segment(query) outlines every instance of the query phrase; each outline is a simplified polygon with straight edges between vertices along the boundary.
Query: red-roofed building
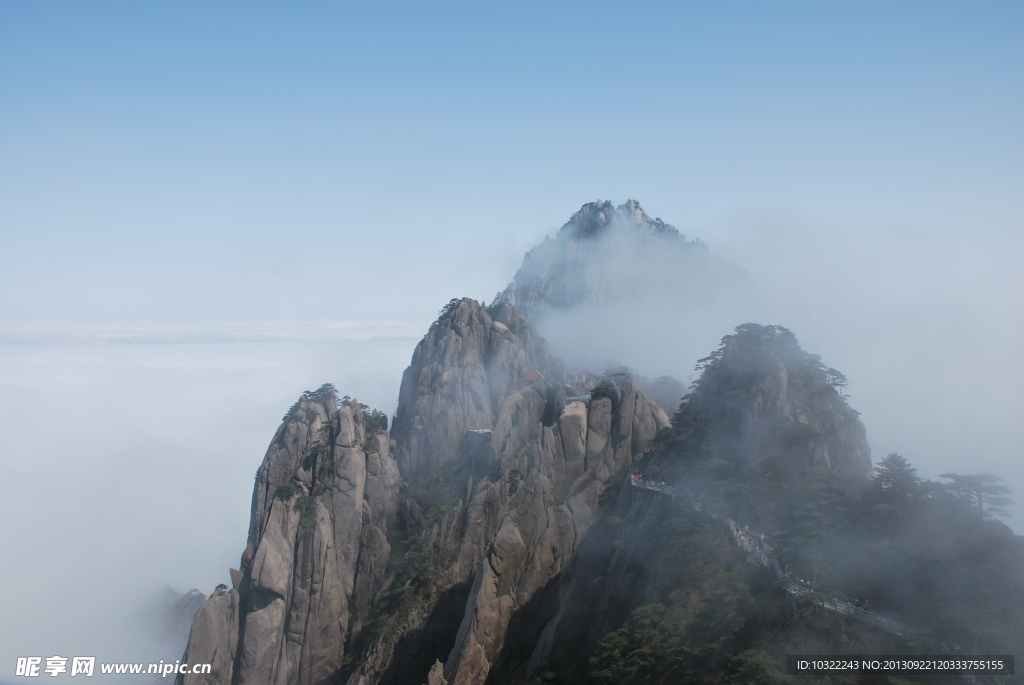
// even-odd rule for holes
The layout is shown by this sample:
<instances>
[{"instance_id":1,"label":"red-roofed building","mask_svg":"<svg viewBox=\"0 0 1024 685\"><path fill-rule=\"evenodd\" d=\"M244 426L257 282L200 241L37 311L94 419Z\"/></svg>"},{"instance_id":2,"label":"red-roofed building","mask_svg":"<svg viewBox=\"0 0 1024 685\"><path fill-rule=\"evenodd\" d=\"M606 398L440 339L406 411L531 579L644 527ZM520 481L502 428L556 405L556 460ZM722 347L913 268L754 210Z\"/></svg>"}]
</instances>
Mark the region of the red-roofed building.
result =
<instances>
[{"instance_id":1,"label":"red-roofed building","mask_svg":"<svg viewBox=\"0 0 1024 685\"><path fill-rule=\"evenodd\" d=\"M544 379L544 376L536 369L534 369L525 376L523 380L526 381L533 381L537 380Z\"/></svg>"}]
</instances>

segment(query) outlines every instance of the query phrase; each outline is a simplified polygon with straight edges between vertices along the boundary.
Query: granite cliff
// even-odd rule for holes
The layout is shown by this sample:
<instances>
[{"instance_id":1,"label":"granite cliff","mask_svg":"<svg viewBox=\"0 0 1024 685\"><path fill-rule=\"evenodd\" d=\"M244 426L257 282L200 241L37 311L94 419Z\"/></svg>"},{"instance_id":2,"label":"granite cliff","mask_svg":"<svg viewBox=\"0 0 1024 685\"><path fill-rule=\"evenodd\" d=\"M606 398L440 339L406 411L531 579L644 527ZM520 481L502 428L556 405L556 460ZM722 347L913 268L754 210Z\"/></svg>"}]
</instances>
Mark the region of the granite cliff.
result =
<instances>
[{"instance_id":1,"label":"granite cliff","mask_svg":"<svg viewBox=\"0 0 1024 685\"><path fill-rule=\"evenodd\" d=\"M546 344L532 324L514 307L504 306L487 309L470 300L453 300L414 351L411 363L404 374L392 434L399 446L396 454L404 478L432 477L452 464L467 431L493 429L507 395L520 387L523 379L533 371L545 378L560 379L562 374L561 362L549 355Z\"/></svg>"},{"instance_id":2,"label":"granite cliff","mask_svg":"<svg viewBox=\"0 0 1024 685\"><path fill-rule=\"evenodd\" d=\"M248 542L231 588L221 587L197 611L184 660L214 663L213 674L183 676L182 683L352 683L422 683L429 677L463 684L484 682L503 646L510 621L559 573L577 548L607 483L624 471L668 422L666 414L640 391L627 373L607 380L593 396L568 400L560 361L550 355L535 327L512 305L485 306L465 298L451 302L417 348L401 385L399 408L389 435L385 417L337 394L330 386L303 395L284 419L256 476Z\"/></svg>"},{"instance_id":3,"label":"granite cliff","mask_svg":"<svg viewBox=\"0 0 1024 685\"><path fill-rule=\"evenodd\" d=\"M339 648L364 619L373 596L383 582L390 551L387 535L396 518L399 475L381 415L367 412L354 399L339 400L333 388L328 386L302 395L283 420L256 475L248 540L239 569L231 571L234 588L220 587L196 613L183 661L214 664L211 675L184 675L183 683L321 683L338 673L344 653Z\"/></svg>"}]
</instances>

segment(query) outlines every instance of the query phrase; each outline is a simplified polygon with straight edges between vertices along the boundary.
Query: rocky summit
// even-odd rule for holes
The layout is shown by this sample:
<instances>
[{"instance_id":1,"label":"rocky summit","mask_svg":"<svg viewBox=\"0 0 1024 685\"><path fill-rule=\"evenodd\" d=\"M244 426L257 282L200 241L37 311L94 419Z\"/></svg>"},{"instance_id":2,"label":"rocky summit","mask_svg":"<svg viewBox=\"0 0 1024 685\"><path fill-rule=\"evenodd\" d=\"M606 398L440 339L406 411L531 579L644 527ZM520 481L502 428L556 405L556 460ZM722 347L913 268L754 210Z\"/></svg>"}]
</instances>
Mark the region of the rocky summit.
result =
<instances>
[{"instance_id":1,"label":"rocky summit","mask_svg":"<svg viewBox=\"0 0 1024 685\"><path fill-rule=\"evenodd\" d=\"M749 285L749 277L740 269L712 256L704 242L688 239L674 227L657 218L652 219L634 199L617 207L611 202L599 200L584 205L558 231L528 252L510 285L496 297L496 302L514 305L532 319L539 320L575 307L607 305L622 301L647 301L675 296L708 298Z\"/></svg>"}]
</instances>

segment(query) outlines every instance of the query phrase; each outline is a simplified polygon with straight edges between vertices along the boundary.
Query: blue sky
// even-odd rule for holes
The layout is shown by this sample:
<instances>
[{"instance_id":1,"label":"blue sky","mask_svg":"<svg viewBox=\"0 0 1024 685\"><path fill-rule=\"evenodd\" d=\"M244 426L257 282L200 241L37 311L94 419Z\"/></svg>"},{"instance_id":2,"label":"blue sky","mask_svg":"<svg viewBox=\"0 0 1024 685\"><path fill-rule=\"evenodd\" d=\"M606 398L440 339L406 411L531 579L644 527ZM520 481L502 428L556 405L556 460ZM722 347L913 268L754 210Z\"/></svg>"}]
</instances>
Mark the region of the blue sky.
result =
<instances>
[{"instance_id":1,"label":"blue sky","mask_svg":"<svg viewBox=\"0 0 1024 685\"><path fill-rule=\"evenodd\" d=\"M1019 261L1024 244L1024 3L378 3L0 2L0 435L0 482L46 484L9 488L0 502L0 549L19 551L0 571L0 585L11 588L0 633L0 664L15 654L95 653L102 658L142 660L132 617L161 582L210 591L244 548L251 477L284 411L302 390L333 380L341 391L390 411L412 347L443 304L456 295L489 300L512 278L524 252L590 200L637 198L646 209L750 272L764 295L758 307L720 313L622 361L650 375L686 375L732 326L751 320L789 326L807 349L846 374L877 458L899 450L929 477L948 470L998 473L1023 496L1024 281ZM52 588L87 588L70 600Z\"/></svg>"},{"instance_id":2,"label":"blue sky","mask_svg":"<svg viewBox=\"0 0 1024 685\"><path fill-rule=\"evenodd\" d=\"M523 245L559 224L586 200L637 198L654 213L713 243L712 222L738 209L781 211L867 223L891 221L944 231L1008 231L1020 220L1023 8L1017 3L819 3L509 4L3 3L0 27L3 152L0 181L7 249L2 260L0 314L4 319L107 318L229 319L295 313L296 279L320 272L366 284L385 255L406 274L438 283L430 313L455 289L485 297L508 279L490 263L510 239L529 234ZM376 285L394 304L405 286ZM397 303L396 315L416 316L417 305ZM360 254L341 268L342 254Z\"/></svg>"}]
</instances>

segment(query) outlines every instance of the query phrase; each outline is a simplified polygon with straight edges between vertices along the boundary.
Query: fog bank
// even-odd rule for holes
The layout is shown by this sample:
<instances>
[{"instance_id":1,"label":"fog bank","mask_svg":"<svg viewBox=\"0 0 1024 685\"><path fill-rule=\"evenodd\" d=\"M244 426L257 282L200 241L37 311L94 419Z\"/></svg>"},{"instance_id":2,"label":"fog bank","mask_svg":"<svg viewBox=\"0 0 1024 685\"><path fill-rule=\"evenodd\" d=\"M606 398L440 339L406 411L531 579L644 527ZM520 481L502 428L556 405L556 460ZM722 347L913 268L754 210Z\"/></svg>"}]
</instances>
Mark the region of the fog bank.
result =
<instances>
[{"instance_id":1,"label":"fog bank","mask_svg":"<svg viewBox=\"0 0 1024 685\"><path fill-rule=\"evenodd\" d=\"M681 273L648 256L645 249L617 249L606 253L612 271L636 275L616 300L600 305L588 304L544 315L539 324L555 352L597 371L614 361L651 377L667 373L684 380L697 378L693 363L716 347L720 338L741 323L779 324L793 330L804 348L849 377L850 404L861 412L876 460L894 451L904 454L929 478L946 471L988 472L1003 476L1015 491L1024 495L1024 464L1019 457L1019 445L1024 443L1024 401L1017 389L1024 380L1024 309L1019 295L1024 285L1015 257L1024 249L1024 236L990 229L969 238L938 226L912 227L861 226L832 218L811 219L765 212L731 214L688 229L687 233L705 240L714 255L746 270L754 286L741 290L711 278L695 287L691 273Z\"/></svg>"},{"instance_id":2,"label":"fog bank","mask_svg":"<svg viewBox=\"0 0 1024 685\"><path fill-rule=\"evenodd\" d=\"M38 335L44 340L0 343L0 422L5 428L4 458L0 462L0 479L9 485L0 505L0 516L10 523L0 530L0 548L7 550L2 580L5 587L18 589L4 600L5 629L0 644L0 663L13 665L18 655L95 655L100 662L180 659L160 641L158 601L164 582L183 592L194 587L209 595L217 583L230 583L228 568L236 565L245 543L253 475L285 411L303 391L330 380L361 401L393 414L401 372L417 339L402 334L420 325L370 322L363 328L392 331L391 337L372 335L363 340L294 335L295 328L323 330L323 324L253 325L280 342L137 342L141 327L110 324L97 327L19 327L19 336ZM227 327L179 326L158 325L160 339L217 339Z\"/></svg>"}]
</instances>

